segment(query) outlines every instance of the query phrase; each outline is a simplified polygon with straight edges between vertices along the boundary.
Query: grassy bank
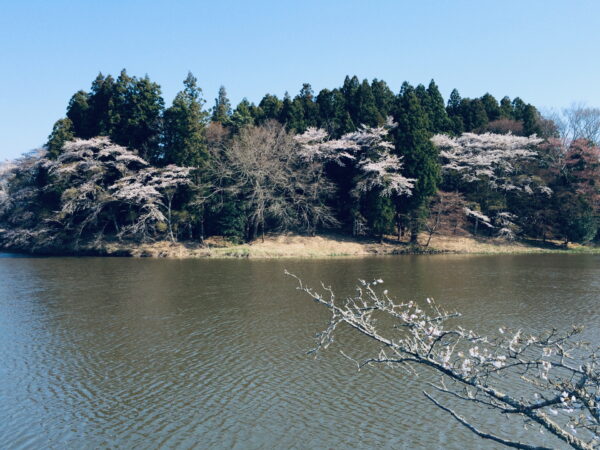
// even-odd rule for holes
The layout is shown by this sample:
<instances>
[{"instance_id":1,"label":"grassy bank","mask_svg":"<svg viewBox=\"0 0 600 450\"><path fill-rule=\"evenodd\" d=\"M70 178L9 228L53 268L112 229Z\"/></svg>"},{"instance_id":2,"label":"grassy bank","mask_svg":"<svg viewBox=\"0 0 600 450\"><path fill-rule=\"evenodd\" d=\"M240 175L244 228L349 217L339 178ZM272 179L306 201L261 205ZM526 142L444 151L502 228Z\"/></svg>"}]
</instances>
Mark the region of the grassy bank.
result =
<instances>
[{"instance_id":1,"label":"grassy bank","mask_svg":"<svg viewBox=\"0 0 600 450\"><path fill-rule=\"evenodd\" d=\"M499 239L464 236L434 236L428 247L416 246L390 238L383 241L364 239L356 239L348 236L335 234L311 237L292 234L266 236L264 242L260 239L250 243L240 244L233 244L221 238L208 238L204 245L193 242L181 242L173 243L166 241L147 243L123 243L117 242L103 243L101 248L96 248L97 252L105 255L143 257L194 258L315 258L338 257L360 257L380 255L449 253L454 254L516 254L539 253L600 253L600 249L595 247L586 247L571 243L567 249L556 241L543 242L534 240L511 242ZM426 242L426 236L421 236L420 243Z\"/></svg>"}]
</instances>

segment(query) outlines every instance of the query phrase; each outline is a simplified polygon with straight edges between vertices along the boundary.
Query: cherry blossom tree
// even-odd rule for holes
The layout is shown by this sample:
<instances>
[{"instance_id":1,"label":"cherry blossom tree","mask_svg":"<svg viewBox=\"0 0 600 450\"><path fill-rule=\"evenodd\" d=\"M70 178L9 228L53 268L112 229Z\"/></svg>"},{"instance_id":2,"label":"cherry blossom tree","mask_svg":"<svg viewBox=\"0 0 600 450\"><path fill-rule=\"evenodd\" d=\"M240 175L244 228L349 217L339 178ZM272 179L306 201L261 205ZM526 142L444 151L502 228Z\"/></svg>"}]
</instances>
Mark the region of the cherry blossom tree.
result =
<instances>
[{"instance_id":1,"label":"cherry blossom tree","mask_svg":"<svg viewBox=\"0 0 600 450\"><path fill-rule=\"evenodd\" d=\"M389 133L396 125L389 117L385 125L377 127L362 126L355 132L345 134L339 139L328 139L327 132L321 129L310 128L304 133L296 137L296 141L300 144L302 157L308 162L318 160L346 167L347 175L352 178L352 186L349 194L354 203L353 224L353 235L361 234L365 229L363 217L360 213L361 203L369 203L367 199L375 197L389 198L393 195L410 195L415 181L402 175L402 159L391 153L395 146L387 140ZM373 216L377 217L382 215L382 211L369 211L377 207L382 202L371 202L375 204L367 204L364 209Z\"/></svg>"},{"instance_id":2,"label":"cherry blossom tree","mask_svg":"<svg viewBox=\"0 0 600 450\"><path fill-rule=\"evenodd\" d=\"M115 199L128 204L133 208L139 209L140 213L135 222L120 233L129 231L135 235L140 233L144 238L148 235L148 231L158 223L166 223L169 236L172 242L176 241L173 229L173 200L176 193L182 188L191 186L192 182L190 176L191 168L171 165L162 168L147 168L120 179L109 188Z\"/></svg>"},{"instance_id":3,"label":"cherry blossom tree","mask_svg":"<svg viewBox=\"0 0 600 450\"><path fill-rule=\"evenodd\" d=\"M440 150L440 156L443 162L442 169L446 172L451 172L455 174L466 183L483 182L493 189L504 191L526 191L531 188L531 178L520 176L526 163L537 156L536 146L543 141L535 136L528 137L514 136L510 134L499 134L487 133L483 134L465 133L457 137L439 134L433 137L432 141Z\"/></svg>"},{"instance_id":4,"label":"cherry blossom tree","mask_svg":"<svg viewBox=\"0 0 600 450\"><path fill-rule=\"evenodd\" d=\"M65 143L60 154L54 159L50 159L42 152L22 158L3 170L0 185L9 187L2 188L2 221L10 225L10 230L2 235L12 247L29 249L71 246L77 247L82 236L88 239L93 235L96 242L102 241L109 226L118 237L131 236L149 237L149 232L157 233L159 223L167 224L170 238L174 239L171 223L172 202L177 191L190 183L189 169L172 166L164 168L153 168L135 152L113 143L106 137L97 137L86 140L79 139Z\"/></svg>"},{"instance_id":5,"label":"cherry blossom tree","mask_svg":"<svg viewBox=\"0 0 600 450\"><path fill-rule=\"evenodd\" d=\"M600 349L577 339L583 329L575 327L564 333L553 330L539 334L529 334L521 330L499 329L497 334L487 336L459 326L460 315L446 311L431 299L421 304L414 302L397 302L385 289L381 289L382 280L367 282L361 279L353 296L339 301L331 287L323 285L321 291L305 286L299 278L285 271L297 280L298 288L331 313L331 318L326 329L317 335L317 346L311 353L325 350L334 343L334 338L341 327L346 326L361 334L379 346L379 351L366 359L358 361L341 350L342 354L354 362L359 369L380 365L403 369L416 376L425 371L439 377L439 382L430 384L423 394L434 405L447 413L460 424L480 437L509 447L523 449L546 448L535 445L538 431L548 433L562 443L577 449L600 449ZM483 430L477 426L476 417L465 417L469 405L487 409L524 427L530 443L519 442L510 436L502 437L493 430Z\"/></svg>"}]
</instances>

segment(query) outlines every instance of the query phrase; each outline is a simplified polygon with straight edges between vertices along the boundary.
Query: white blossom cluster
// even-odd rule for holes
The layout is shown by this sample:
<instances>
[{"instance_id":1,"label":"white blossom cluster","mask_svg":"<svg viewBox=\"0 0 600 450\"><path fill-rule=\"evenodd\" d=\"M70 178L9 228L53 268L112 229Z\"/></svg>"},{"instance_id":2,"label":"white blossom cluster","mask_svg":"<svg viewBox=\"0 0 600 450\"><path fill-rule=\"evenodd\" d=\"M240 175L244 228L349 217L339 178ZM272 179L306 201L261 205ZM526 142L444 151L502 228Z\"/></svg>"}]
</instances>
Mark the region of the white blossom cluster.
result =
<instances>
[{"instance_id":1,"label":"white blossom cluster","mask_svg":"<svg viewBox=\"0 0 600 450\"><path fill-rule=\"evenodd\" d=\"M508 191L517 190L529 193L533 193L531 177L523 176L522 170L525 163L531 160L537 155L536 147L543 141L535 136L525 137L503 134L487 133L481 134L465 133L457 137L452 137L442 134L435 135L432 139L433 144L440 149L440 156L443 162L442 169L447 172L453 172L457 174L466 182L484 181L493 188ZM542 186L540 192L547 194L551 192L548 187Z\"/></svg>"},{"instance_id":2,"label":"white blossom cluster","mask_svg":"<svg viewBox=\"0 0 600 450\"><path fill-rule=\"evenodd\" d=\"M309 127L305 132L294 137L295 141L299 144L299 155L306 161L313 161L334 162L340 165L345 165L345 160L354 160L353 151L358 149L357 145L353 142L344 138L331 140L325 130L313 127Z\"/></svg>"},{"instance_id":3,"label":"white blossom cluster","mask_svg":"<svg viewBox=\"0 0 600 450\"><path fill-rule=\"evenodd\" d=\"M118 236L131 235L147 236L149 231L155 231L156 224L170 220L165 213L169 210L174 193L180 188L189 184L189 169L173 166L162 168L153 168L135 152L113 143L106 137L97 137L87 140L78 139L65 143L62 153L55 159L47 158L43 152L30 155L13 163L0 166L0 213L6 212L7 220L17 233L3 235L16 247L30 239L36 241L22 247L29 248L58 241L61 237L77 244L85 229L100 236L109 224ZM35 213L40 197L45 195L52 197L60 196L59 208L40 222L35 219ZM12 180L10 198L5 193L6 180ZM45 180L43 187L39 187L35 180L42 175ZM127 224L119 223L125 217L129 220ZM24 229L29 232L19 235Z\"/></svg>"},{"instance_id":4,"label":"white blossom cluster","mask_svg":"<svg viewBox=\"0 0 600 450\"><path fill-rule=\"evenodd\" d=\"M479 221L479 223L480 223L489 228L493 228L493 226L491 222L491 218L484 214L479 211L474 210L467 207L464 207L465 216L473 218Z\"/></svg>"},{"instance_id":5,"label":"white blossom cluster","mask_svg":"<svg viewBox=\"0 0 600 450\"><path fill-rule=\"evenodd\" d=\"M397 125L389 118L384 126L374 127L362 126L355 132L345 134L339 139L329 139L326 131L322 129L310 128L304 133L296 136L295 140L300 146L300 153L303 158L309 161L316 160L327 162L334 162L340 165L354 164L358 171L359 175L354 191L357 195L375 188L380 188L382 195L400 194L410 195L415 180L404 177L401 173L402 165L401 158L391 153L394 148L393 144L386 139L390 130Z\"/></svg>"}]
</instances>

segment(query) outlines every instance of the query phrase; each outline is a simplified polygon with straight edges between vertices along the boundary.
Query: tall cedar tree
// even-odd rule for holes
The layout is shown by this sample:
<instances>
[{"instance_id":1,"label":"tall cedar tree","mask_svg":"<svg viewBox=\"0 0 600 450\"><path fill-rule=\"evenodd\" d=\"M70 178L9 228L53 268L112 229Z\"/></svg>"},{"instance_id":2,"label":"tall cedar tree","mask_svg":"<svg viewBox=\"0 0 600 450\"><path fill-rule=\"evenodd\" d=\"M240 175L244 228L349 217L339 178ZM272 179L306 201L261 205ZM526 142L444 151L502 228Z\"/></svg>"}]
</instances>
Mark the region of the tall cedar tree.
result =
<instances>
[{"instance_id":1,"label":"tall cedar tree","mask_svg":"<svg viewBox=\"0 0 600 450\"><path fill-rule=\"evenodd\" d=\"M357 120L360 125L366 125L371 127L375 127L384 123L385 119L380 113L377 108L376 102L369 82L365 79L360 85L356 94L356 104Z\"/></svg>"},{"instance_id":2,"label":"tall cedar tree","mask_svg":"<svg viewBox=\"0 0 600 450\"><path fill-rule=\"evenodd\" d=\"M396 202L398 216L408 216L411 241L416 243L424 213L423 208L436 191L440 178L439 154L431 142L430 124L425 109L421 104L413 87L405 82L397 99L394 118L398 125L395 129L395 152L403 158L404 167L402 175L416 180L411 196L400 196Z\"/></svg>"},{"instance_id":3,"label":"tall cedar tree","mask_svg":"<svg viewBox=\"0 0 600 450\"><path fill-rule=\"evenodd\" d=\"M294 129L298 132L304 132L309 127L316 127L318 123L318 116L319 112L318 107L314 100L314 93L310 84L304 83L298 95L295 97L293 102L297 105L298 110L301 111L301 115L302 119L294 124Z\"/></svg>"},{"instance_id":4,"label":"tall cedar tree","mask_svg":"<svg viewBox=\"0 0 600 450\"><path fill-rule=\"evenodd\" d=\"M67 110L67 117L72 123L75 136L85 139L95 136L96 129L95 131L90 115L90 95L86 92L81 90L76 92L70 100Z\"/></svg>"},{"instance_id":5,"label":"tall cedar tree","mask_svg":"<svg viewBox=\"0 0 600 450\"><path fill-rule=\"evenodd\" d=\"M212 110L211 121L215 122L219 122L224 125L226 125L229 123L232 112L230 101L229 101L225 87L221 86L219 89L218 96L215 100L215 105Z\"/></svg>"},{"instance_id":6,"label":"tall cedar tree","mask_svg":"<svg viewBox=\"0 0 600 450\"><path fill-rule=\"evenodd\" d=\"M304 121L303 120L303 112L298 102L294 102L291 98L288 92L286 92L283 99L281 111L279 119L280 122L285 125L288 130L297 130L302 129Z\"/></svg>"},{"instance_id":7,"label":"tall cedar tree","mask_svg":"<svg viewBox=\"0 0 600 450\"><path fill-rule=\"evenodd\" d=\"M452 126L452 132L457 135L462 133L465 128L463 120L460 113L460 106L462 99L457 89L453 89L451 93L448 101L446 110L451 122Z\"/></svg>"},{"instance_id":8,"label":"tall cedar tree","mask_svg":"<svg viewBox=\"0 0 600 450\"><path fill-rule=\"evenodd\" d=\"M74 138L75 136L73 129L73 122L68 118L62 118L55 122L51 133L48 137L48 141L45 145L49 158L54 159L59 156L62 152L63 145Z\"/></svg>"},{"instance_id":9,"label":"tall cedar tree","mask_svg":"<svg viewBox=\"0 0 600 450\"><path fill-rule=\"evenodd\" d=\"M190 167L201 167L208 160L208 152L204 135L208 113L203 110L204 101L202 97L202 91L197 85L197 80L190 72L184 82L184 89L177 94L172 105L164 112L164 163Z\"/></svg>"},{"instance_id":10,"label":"tall cedar tree","mask_svg":"<svg viewBox=\"0 0 600 450\"><path fill-rule=\"evenodd\" d=\"M392 90L388 86L386 82L382 80L373 79L371 85L371 89L375 100L375 104L380 116L384 119L391 115L392 110L395 100L395 96Z\"/></svg>"},{"instance_id":11,"label":"tall cedar tree","mask_svg":"<svg viewBox=\"0 0 600 450\"><path fill-rule=\"evenodd\" d=\"M282 106L282 101L277 98L277 96L269 94L266 94L260 102L259 107L262 112L262 115L258 121L262 123L268 120L277 120L281 114Z\"/></svg>"},{"instance_id":12,"label":"tall cedar tree","mask_svg":"<svg viewBox=\"0 0 600 450\"><path fill-rule=\"evenodd\" d=\"M89 133L91 136L106 135L112 136L111 120L111 116L115 114L112 110L114 106L115 80L111 75L105 76L100 72L93 82L91 87L91 91L89 99Z\"/></svg>"},{"instance_id":13,"label":"tall cedar tree","mask_svg":"<svg viewBox=\"0 0 600 450\"><path fill-rule=\"evenodd\" d=\"M427 89L428 99L427 97L426 111L429 119L430 131L434 133L442 133L451 132L453 125L444 106L444 100L434 80L432 79L429 84Z\"/></svg>"},{"instance_id":14,"label":"tall cedar tree","mask_svg":"<svg viewBox=\"0 0 600 450\"><path fill-rule=\"evenodd\" d=\"M254 118L253 111L255 107L244 97L233 112L230 119L230 123L233 128L234 134L239 133L241 129L247 126L254 125L255 121Z\"/></svg>"},{"instance_id":15,"label":"tall cedar tree","mask_svg":"<svg viewBox=\"0 0 600 450\"><path fill-rule=\"evenodd\" d=\"M160 149L161 119L164 108L164 101L161 96L160 86L152 81L146 76L142 78L129 77L125 70L122 70L114 86L114 93L111 100L109 112L110 118L110 137L116 143L132 149L137 149L142 157L151 162L157 162L161 160Z\"/></svg>"},{"instance_id":16,"label":"tall cedar tree","mask_svg":"<svg viewBox=\"0 0 600 450\"><path fill-rule=\"evenodd\" d=\"M333 138L340 138L343 134L356 130L345 108L345 100L343 95L339 89L330 90L324 89L319 92L316 101L319 111L319 127L326 130Z\"/></svg>"}]
</instances>

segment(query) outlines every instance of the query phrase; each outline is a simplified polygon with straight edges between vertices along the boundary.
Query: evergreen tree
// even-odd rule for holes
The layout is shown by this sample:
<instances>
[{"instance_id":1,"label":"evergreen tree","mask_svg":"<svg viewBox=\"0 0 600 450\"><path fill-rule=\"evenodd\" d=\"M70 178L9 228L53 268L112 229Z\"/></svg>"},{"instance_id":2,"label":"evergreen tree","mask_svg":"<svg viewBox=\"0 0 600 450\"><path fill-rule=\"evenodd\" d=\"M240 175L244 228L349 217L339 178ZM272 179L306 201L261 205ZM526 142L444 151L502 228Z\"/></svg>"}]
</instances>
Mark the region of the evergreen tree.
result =
<instances>
[{"instance_id":1,"label":"evergreen tree","mask_svg":"<svg viewBox=\"0 0 600 450\"><path fill-rule=\"evenodd\" d=\"M374 127L382 124L385 122L385 118L379 113L371 87L368 81L365 79L360 85L356 93L356 99L357 119L359 124Z\"/></svg>"},{"instance_id":2,"label":"evergreen tree","mask_svg":"<svg viewBox=\"0 0 600 450\"><path fill-rule=\"evenodd\" d=\"M280 122L285 125L288 130L298 130L298 127L302 128L304 123L303 120L303 112L299 103L292 100L288 92L286 92L283 99L280 118Z\"/></svg>"},{"instance_id":3,"label":"evergreen tree","mask_svg":"<svg viewBox=\"0 0 600 450\"><path fill-rule=\"evenodd\" d=\"M529 136L535 134L540 135L541 131L539 124L539 113L535 107L531 104L527 104L523 109L522 113L523 131L525 136Z\"/></svg>"},{"instance_id":4,"label":"evergreen tree","mask_svg":"<svg viewBox=\"0 0 600 450\"><path fill-rule=\"evenodd\" d=\"M109 103L110 137L117 143L139 151L142 157L150 161L155 161L160 159L159 139L161 131L161 118L164 107L164 101L161 96L161 91L159 85L150 81L147 75L139 80L135 77L129 77L124 69L123 69L114 87L114 95Z\"/></svg>"},{"instance_id":5,"label":"evergreen tree","mask_svg":"<svg viewBox=\"0 0 600 450\"><path fill-rule=\"evenodd\" d=\"M462 98L459 109L464 125L464 131L469 132L479 130L486 126L489 121L483 104L480 99L474 99Z\"/></svg>"},{"instance_id":6,"label":"evergreen tree","mask_svg":"<svg viewBox=\"0 0 600 450\"><path fill-rule=\"evenodd\" d=\"M261 123L262 122L273 119L277 121L280 117L281 111L283 106L282 101L277 98L277 96L269 94L266 94L260 102L259 107L262 111Z\"/></svg>"},{"instance_id":7,"label":"evergreen tree","mask_svg":"<svg viewBox=\"0 0 600 450\"><path fill-rule=\"evenodd\" d=\"M229 101L225 87L221 86L218 93L218 96L215 100L215 106L213 107L211 119L214 122L219 122L224 125L228 124L232 113L230 101Z\"/></svg>"},{"instance_id":8,"label":"evergreen tree","mask_svg":"<svg viewBox=\"0 0 600 450\"><path fill-rule=\"evenodd\" d=\"M431 142L430 126L425 109L420 103L414 88L409 84L405 82L397 99L394 117L398 125L395 130L395 138L396 153L403 158L403 174L407 177L416 179L411 196L402 196L397 199L396 205L398 216L409 216L409 227L411 235L411 242L416 242L418 234L421 228L424 215L424 207L435 192L440 179L439 153Z\"/></svg>"},{"instance_id":9,"label":"evergreen tree","mask_svg":"<svg viewBox=\"0 0 600 450\"><path fill-rule=\"evenodd\" d=\"M453 89L450 95L447 106L447 113L451 116L460 115L460 106L462 99L457 89Z\"/></svg>"},{"instance_id":10,"label":"evergreen tree","mask_svg":"<svg viewBox=\"0 0 600 450\"><path fill-rule=\"evenodd\" d=\"M74 134L78 137L85 139L92 137L94 132L90 119L89 93L82 91L77 91L72 97L69 102L66 115L69 120L71 121Z\"/></svg>"},{"instance_id":11,"label":"evergreen tree","mask_svg":"<svg viewBox=\"0 0 600 450\"><path fill-rule=\"evenodd\" d=\"M491 94L487 93L480 98L489 121L494 121L500 118L501 114L500 106L495 98Z\"/></svg>"},{"instance_id":12,"label":"evergreen tree","mask_svg":"<svg viewBox=\"0 0 600 450\"><path fill-rule=\"evenodd\" d=\"M367 220L367 224L372 234L379 237L382 242L385 234L393 233L394 225L395 211L394 204L391 197L381 195L380 189L373 189L366 194L366 203L368 206L364 214Z\"/></svg>"},{"instance_id":13,"label":"evergreen tree","mask_svg":"<svg viewBox=\"0 0 600 450\"><path fill-rule=\"evenodd\" d=\"M504 118L510 119L514 119L514 113L512 103L509 97L507 96L506 96L501 99L500 104L500 116Z\"/></svg>"},{"instance_id":14,"label":"evergreen tree","mask_svg":"<svg viewBox=\"0 0 600 450\"><path fill-rule=\"evenodd\" d=\"M113 77L109 75L105 77L100 72L92 84L89 101L90 111L89 115L90 127L90 133L92 136L103 135L111 135L112 128L111 123L111 117L113 114L110 109L114 108L115 82Z\"/></svg>"},{"instance_id":15,"label":"evergreen tree","mask_svg":"<svg viewBox=\"0 0 600 450\"><path fill-rule=\"evenodd\" d=\"M232 115L230 121L235 133L239 132L243 128L250 125L254 125L255 122L253 112L253 106L245 97L237 106Z\"/></svg>"},{"instance_id":16,"label":"evergreen tree","mask_svg":"<svg viewBox=\"0 0 600 450\"><path fill-rule=\"evenodd\" d=\"M522 121L524 117L524 113L526 106L525 102L517 96L512 102L513 118L516 120Z\"/></svg>"},{"instance_id":17,"label":"evergreen tree","mask_svg":"<svg viewBox=\"0 0 600 450\"><path fill-rule=\"evenodd\" d=\"M335 89L331 91L327 89L323 89L319 93L316 99L316 103L318 107L319 115L318 127L325 129L329 135L335 138L339 138L343 134L354 130L354 125L348 126L347 120L350 117L345 109L345 101L343 96L339 89Z\"/></svg>"},{"instance_id":18,"label":"evergreen tree","mask_svg":"<svg viewBox=\"0 0 600 450\"><path fill-rule=\"evenodd\" d=\"M54 159L59 156L62 151L64 143L73 140L75 136L72 121L68 118L63 118L56 121L45 145L46 150L47 149L49 158Z\"/></svg>"},{"instance_id":19,"label":"evergreen tree","mask_svg":"<svg viewBox=\"0 0 600 450\"><path fill-rule=\"evenodd\" d=\"M438 87L433 79L429 83L427 90L427 98L426 111L428 115L430 126L430 131L434 133L443 133L452 131L453 125L444 106L444 101Z\"/></svg>"},{"instance_id":20,"label":"evergreen tree","mask_svg":"<svg viewBox=\"0 0 600 450\"><path fill-rule=\"evenodd\" d=\"M447 106L446 110L449 118L451 122L451 130L454 134L458 135L462 133L465 129L465 125L462 117L460 113L460 106L462 99L457 89L453 89L450 95Z\"/></svg>"},{"instance_id":21,"label":"evergreen tree","mask_svg":"<svg viewBox=\"0 0 600 450\"><path fill-rule=\"evenodd\" d=\"M184 89L177 94L172 105L164 112L164 157L162 162L166 164L175 164L179 166L195 167L200 168L207 162L208 156L204 134L208 113L203 110L204 101L202 97L202 91L197 85L197 80L190 72L184 82Z\"/></svg>"},{"instance_id":22,"label":"evergreen tree","mask_svg":"<svg viewBox=\"0 0 600 450\"><path fill-rule=\"evenodd\" d=\"M305 131L309 127L313 127L317 126L318 120L318 107L314 100L314 93L310 84L304 83L300 92L294 99L293 102L297 111L296 117L294 119L291 123L291 127L300 133Z\"/></svg>"},{"instance_id":23,"label":"evergreen tree","mask_svg":"<svg viewBox=\"0 0 600 450\"><path fill-rule=\"evenodd\" d=\"M352 120L355 125L359 125L360 123L358 115L358 104L357 100L358 92L360 87L360 83L357 77L355 76L352 77L346 76L343 85L341 89L342 94L345 100L345 108L348 112Z\"/></svg>"},{"instance_id":24,"label":"evergreen tree","mask_svg":"<svg viewBox=\"0 0 600 450\"><path fill-rule=\"evenodd\" d=\"M377 108L381 117L385 119L391 114L392 110L395 100L395 96L392 90L390 89L385 81L381 80L374 79L371 84L371 88L375 101L376 108Z\"/></svg>"}]
</instances>

